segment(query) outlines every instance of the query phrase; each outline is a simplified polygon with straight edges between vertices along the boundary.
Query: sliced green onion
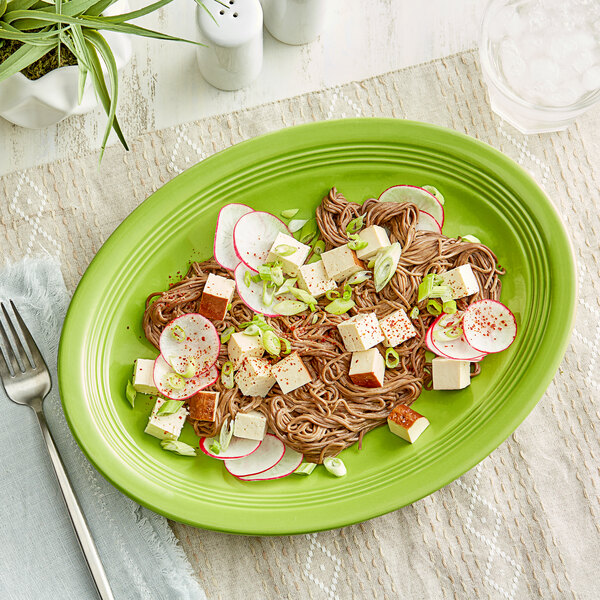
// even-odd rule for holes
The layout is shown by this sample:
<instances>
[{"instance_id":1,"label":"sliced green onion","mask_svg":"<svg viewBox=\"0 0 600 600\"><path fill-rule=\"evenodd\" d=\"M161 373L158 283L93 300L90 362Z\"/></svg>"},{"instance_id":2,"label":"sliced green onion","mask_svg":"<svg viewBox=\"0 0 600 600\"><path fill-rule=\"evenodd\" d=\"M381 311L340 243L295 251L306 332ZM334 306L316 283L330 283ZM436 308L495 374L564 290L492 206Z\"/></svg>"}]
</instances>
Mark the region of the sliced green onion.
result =
<instances>
[{"instance_id":1,"label":"sliced green onion","mask_svg":"<svg viewBox=\"0 0 600 600\"><path fill-rule=\"evenodd\" d=\"M252 282L256 283L260 283L262 280L262 278L260 274L255 274L257 275L252 275L251 278L250 278Z\"/></svg>"},{"instance_id":2,"label":"sliced green onion","mask_svg":"<svg viewBox=\"0 0 600 600\"><path fill-rule=\"evenodd\" d=\"M368 242L359 237L359 235L350 233L348 237L352 240L346 245L352 250L360 250L368 246Z\"/></svg>"},{"instance_id":3,"label":"sliced green onion","mask_svg":"<svg viewBox=\"0 0 600 600\"><path fill-rule=\"evenodd\" d=\"M306 462L302 462L297 469L293 472L294 474L307 476L311 474L317 465L314 463Z\"/></svg>"},{"instance_id":4,"label":"sliced green onion","mask_svg":"<svg viewBox=\"0 0 600 600\"><path fill-rule=\"evenodd\" d=\"M232 438L234 425L232 420L227 416L221 428L219 436L219 441L220 447L224 452L228 448Z\"/></svg>"},{"instance_id":5,"label":"sliced green onion","mask_svg":"<svg viewBox=\"0 0 600 600\"><path fill-rule=\"evenodd\" d=\"M157 416L164 416L173 414L177 412L183 405L183 401L173 400L166 400L160 407L157 412Z\"/></svg>"},{"instance_id":6,"label":"sliced green onion","mask_svg":"<svg viewBox=\"0 0 600 600\"><path fill-rule=\"evenodd\" d=\"M427 304L427 309L428 313L434 316L439 316L442 312L442 306L437 300L431 299L430 299Z\"/></svg>"},{"instance_id":7,"label":"sliced green onion","mask_svg":"<svg viewBox=\"0 0 600 600\"><path fill-rule=\"evenodd\" d=\"M314 314L311 319L311 324L314 325L316 324L319 319L319 314Z\"/></svg>"},{"instance_id":8,"label":"sliced green onion","mask_svg":"<svg viewBox=\"0 0 600 600\"><path fill-rule=\"evenodd\" d=\"M355 302L350 299L345 299L339 298L334 300L323 309L330 314L341 315L345 313L355 306Z\"/></svg>"},{"instance_id":9,"label":"sliced green onion","mask_svg":"<svg viewBox=\"0 0 600 600\"><path fill-rule=\"evenodd\" d=\"M462 240L467 242L480 244L481 242L477 237L469 234L468 235L462 236Z\"/></svg>"},{"instance_id":10,"label":"sliced green onion","mask_svg":"<svg viewBox=\"0 0 600 600\"><path fill-rule=\"evenodd\" d=\"M412 319L416 319L419 315L419 308L416 306L410 311L409 316Z\"/></svg>"},{"instance_id":11,"label":"sliced green onion","mask_svg":"<svg viewBox=\"0 0 600 600\"><path fill-rule=\"evenodd\" d=\"M346 234L355 234L359 232L363 227L364 222L364 218L361 214L361 216L351 220L346 227Z\"/></svg>"},{"instance_id":12,"label":"sliced green onion","mask_svg":"<svg viewBox=\"0 0 600 600\"><path fill-rule=\"evenodd\" d=\"M290 256L296 252L297 248L293 246L286 244L279 244L274 250L279 256L284 257Z\"/></svg>"},{"instance_id":13,"label":"sliced green onion","mask_svg":"<svg viewBox=\"0 0 600 600\"><path fill-rule=\"evenodd\" d=\"M281 352L282 355L286 355L290 353L291 351L291 343L285 338L279 338L280 344L281 344L285 347L284 348Z\"/></svg>"},{"instance_id":14,"label":"sliced green onion","mask_svg":"<svg viewBox=\"0 0 600 600\"><path fill-rule=\"evenodd\" d=\"M137 393L131 381L128 381L126 387L126 397L131 406L134 407L135 403L135 400Z\"/></svg>"},{"instance_id":15,"label":"sliced green onion","mask_svg":"<svg viewBox=\"0 0 600 600\"><path fill-rule=\"evenodd\" d=\"M221 447L219 442L218 441L215 441L209 446L209 450L214 454L218 455L221 451Z\"/></svg>"},{"instance_id":16,"label":"sliced green onion","mask_svg":"<svg viewBox=\"0 0 600 600\"><path fill-rule=\"evenodd\" d=\"M234 385L234 367L233 362L228 361L223 364L221 371L221 382L224 386L224 387L228 389L232 389Z\"/></svg>"},{"instance_id":17,"label":"sliced green onion","mask_svg":"<svg viewBox=\"0 0 600 600\"><path fill-rule=\"evenodd\" d=\"M424 185L426 186L422 186L422 188L432 194L440 202L443 206L445 202L444 197L434 186Z\"/></svg>"},{"instance_id":18,"label":"sliced green onion","mask_svg":"<svg viewBox=\"0 0 600 600\"><path fill-rule=\"evenodd\" d=\"M267 331L263 333L262 340L262 344L264 348L270 355L275 356L279 356L281 349L281 343L279 337L272 331Z\"/></svg>"},{"instance_id":19,"label":"sliced green onion","mask_svg":"<svg viewBox=\"0 0 600 600\"><path fill-rule=\"evenodd\" d=\"M244 274L244 285L245 283L246 287L250 287L250 286L252 282L252 276L250 271L246 271Z\"/></svg>"},{"instance_id":20,"label":"sliced green onion","mask_svg":"<svg viewBox=\"0 0 600 600\"><path fill-rule=\"evenodd\" d=\"M318 232L318 228L317 224L316 219L313 218L306 222L297 234L296 239L304 244L309 244L314 238Z\"/></svg>"},{"instance_id":21,"label":"sliced green onion","mask_svg":"<svg viewBox=\"0 0 600 600\"><path fill-rule=\"evenodd\" d=\"M270 266L265 264L266 265L260 265L258 268L258 273L260 277L261 280L266 281L271 281L272 279L271 268Z\"/></svg>"},{"instance_id":22,"label":"sliced green onion","mask_svg":"<svg viewBox=\"0 0 600 600\"><path fill-rule=\"evenodd\" d=\"M229 303L226 308L227 313L228 312L232 309L233 305L232 303Z\"/></svg>"},{"instance_id":23,"label":"sliced green onion","mask_svg":"<svg viewBox=\"0 0 600 600\"><path fill-rule=\"evenodd\" d=\"M184 388L185 384L185 380L180 374L174 373L169 373L165 379L166 385L175 390L179 390Z\"/></svg>"},{"instance_id":24,"label":"sliced green onion","mask_svg":"<svg viewBox=\"0 0 600 600\"><path fill-rule=\"evenodd\" d=\"M290 291L297 282L297 278L290 278L286 280L285 280L278 290L276 292L276 296L279 296L290 292Z\"/></svg>"},{"instance_id":25,"label":"sliced green onion","mask_svg":"<svg viewBox=\"0 0 600 600\"><path fill-rule=\"evenodd\" d=\"M291 219L296 216L300 209L296 208L294 209L287 209L280 212L281 216L287 219Z\"/></svg>"},{"instance_id":26,"label":"sliced green onion","mask_svg":"<svg viewBox=\"0 0 600 600\"><path fill-rule=\"evenodd\" d=\"M292 219L288 224L288 228L290 232L294 234L298 232L308 221L310 219Z\"/></svg>"},{"instance_id":27,"label":"sliced green onion","mask_svg":"<svg viewBox=\"0 0 600 600\"><path fill-rule=\"evenodd\" d=\"M235 331L234 327L228 327L222 332L220 336L220 340L222 344L226 344L230 339L232 335Z\"/></svg>"},{"instance_id":28,"label":"sliced green onion","mask_svg":"<svg viewBox=\"0 0 600 600\"><path fill-rule=\"evenodd\" d=\"M161 447L165 450L170 451L183 456L196 456L196 452L195 448L183 442L173 440L169 440L165 439L160 442Z\"/></svg>"},{"instance_id":29,"label":"sliced green onion","mask_svg":"<svg viewBox=\"0 0 600 600\"><path fill-rule=\"evenodd\" d=\"M290 293L299 300L309 305L316 305L318 301L310 294L306 291L302 289L298 288L290 288Z\"/></svg>"},{"instance_id":30,"label":"sliced green onion","mask_svg":"<svg viewBox=\"0 0 600 600\"><path fill-rule=\"evenodd\" d=\"M347 282L344 287L344 289L343 293L341 297L343 300L348 300L351 298L352 294L352 289L351 287Z\"/></svg>"},{"instance_id":31,"label":"sliced green onion","mask_svg":"<svg viewBox=\"0 0 600 600\"><path fill-rule=\"evenodd\" d=\"M374 279L375 291L378 292L382 290L392 278L395 273L401 249L400 244L397 241L389 246L381 249L377 252L374 268Z\"/></svg>"},{"instance_id":32,"label":"sliced green onion","mask_svg":"<svg viewBox=\"0 0 600 600\"><path fill-rule=\"evenodd\" d=\"M186 369L178 373L184 378L188 379L192 377L196 374L197 368L197 361L192 357L190 357L187 363Z\"/></svg>"},{"instance_id":33,"label":"sliced green onion","mask_svg":"<svg viewBox=\"0 0 600 600\"><path fill-rule=\"evenodd\" d=\"M265 306L270 306L273 302L276 287L270 285L268 281L263 281L263 292L262 301Z\"/></svg>"},{"instance_id":34,"label":"sliced green onion","mask_svg":"<svg viewBox=\"0 0 600 600\"><path fill-rule=\"evenodd\" d=\"M450 296L451 292L450 286L446 285L433 285L428 296L431 298L442 298L445 296Z\"/></svg>"},{"instance_id":35,"label":"sliced green onion","mask_svg":"<svg viewBox=\"0 0 600 600\"><path fill-rule=\"evenodd\" d=\"M185 340L186 338L185 332L183 328L179 325L175 325L171 328L170 332L172 336L176 341L181 342Z\"/></svg>"},{"instance_id":36,"label":"sliced green onion","mask_svg":"<svg viewBox=\"0 0 600 600\"><path fill-rule=\"evenodd\" d=\"M444 313L449 314L453 314L457 312L457 308L456 301L452 299L444 302L443 303L442 309Z\"/></svg>"},{"instance_id":37,"label":"sliced green onion","mask_svg":"<svg viewBox=\"0 0 600 600\"><path fill-rule=\"evenodd\" d=\"M342 477L346 475L347 471L345 466L343 462L340 458L335 457L328 457L324 459L323 464L327 470L327 471L337 477Z\"/></svg>"},{"instance_id":38,"label":"sliced green onion","mask_svg":"<svg viewBox=\"0 0 600 600\"><path fill-rule=\"evenodd\" d=\"M325 244L323 240L318 240L313 246L313 251L316 256L319 256L324 252L325 248Z\"/></svg>"},{"instance_id":39,"label":"sliced green onion","mask_svg":"<svg viewBox=\"0 0 600 600\"><path fill-rule=\"evenodd\" d=\"M251 336L251 337L260 336L262 332L261 331L260 327L256 324L252 323L254 324L251 324L243 330L244 335Z\"/></svg>"},{"instance_id":40,"label":"sliced green onion","mask_svg":"<svg viewBox=\"0 0 600 600\"><path fill-rule=\"evenodd\" d=\"M434 279L435 275L431 273L425 276L419 286L418 291L418 295L417 302L420 302L425 299L428 298L434 286Z\"/></svg>"},{"instance_id":41,"label":"sliced green onion","mask_svg":"<svg viewBox=\"0 0 600 600\"><path fill-rule=\"evenodd\" d=\"M400 364L400 359L397 351L393 348L387 348L385 354L385 359L386 367L390 369L396 368Z\"/></svg>"},{"instance_id":42,"label":"sliced green onion","mask_svg":"<svg viewBox=\"0 0 600 600\"><path fill-rule=\"evenodd\" d=\"M273 310L281 315L286 316L292 316L300 313L308 309L308 305L304 302L288 300L285 300L274 305Z\"/></svg>"},{"instance_id":43,"label":"sliced green onion","mask_svg":"<svg viewBox=\"0 0 600 600\"><path fill-rule=\"evenodd\" d=\"M325 294L326 298L331 301L341 297L340 291L336 290L328 290Z\"/></svg>"},{"instance_id":44,"label":"sliced green onion","mask_svg":"<svg viewBox=\"0 0 600 600\"><path fill-rule=\"evenodd\" d=\"M284 282L285 278L284 277L283 269L281 265L276 265L271 268L271 279L273 284L277 287L281 286Z\"/></svg>"},{"instance_id":45,"label":"sliced green onion","mask_svg":"<svg viewBox=\"0 0 600 600\"><path fill-rule=\"evenodd\" d=\"M371 272L363 270L353 274L348 280L347 283L349 285L356 285L361 283L365 281L371 277Z\"/></svg>"},{"instance_id":46,"label":"sliced green onion","mask_svg":"<svg viewBox=\"0 0 600 600\"><path fill-rule=\"evenodd\" d=\"M436 341L445 342L460 338L463 333L462 326L454 324L456 325L446 327L438 328L436 327L433 332L433 337Z\"/></svg>"},{"instance_id":47,"label":"sliced green onion","mask_svg":"<svg viewBox=\"0 0 600 600\"><path fill-rule=\"evenodd\" d=\"M374 257L370 259L367 265L368 268L371 269L374 267L376 260L376 258Z\"/></svg>"}]
</instances>

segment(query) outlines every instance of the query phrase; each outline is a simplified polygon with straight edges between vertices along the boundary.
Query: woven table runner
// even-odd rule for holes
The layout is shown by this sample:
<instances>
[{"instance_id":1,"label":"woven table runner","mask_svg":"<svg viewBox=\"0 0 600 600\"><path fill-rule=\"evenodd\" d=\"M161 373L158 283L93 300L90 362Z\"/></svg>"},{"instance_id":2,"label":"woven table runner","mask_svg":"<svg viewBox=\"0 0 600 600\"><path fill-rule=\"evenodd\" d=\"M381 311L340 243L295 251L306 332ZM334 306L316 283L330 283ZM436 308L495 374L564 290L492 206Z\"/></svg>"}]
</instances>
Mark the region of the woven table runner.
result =
<instances>
[{"instance_id":1,"label":"woven table runner","mask_svg":"<svg viewBox=\"0 0 600 600\"><path fill-rule=\"evenodd\" d=\"M133 142L129 154L117 146L109 148L99 170L96 154L11 174L0 179L0 249L6 262L42 253L60 256L67 285L72 292L99 247L123 219L151 193L188 167L219 150L259 134L302 123L344 117L390 117L426 121L458 130L493 145L531 172L562 214L574 244L579 276L578 314L571 342L561 366L545 396L518 430L483 462L456 481L415 504L369 522L329 532L274 538L233 536L172 524L210 599L309 598L313 599L382 598L474 599L575 598L595 600L600 597L600 585L596 567L600 550L599 406L600 274L598 256L600 233L600 111L596 106L564 133L523 136L491 112L475 52L466 53L339 87L146 134Z\"/></svg>"}]
</instances>

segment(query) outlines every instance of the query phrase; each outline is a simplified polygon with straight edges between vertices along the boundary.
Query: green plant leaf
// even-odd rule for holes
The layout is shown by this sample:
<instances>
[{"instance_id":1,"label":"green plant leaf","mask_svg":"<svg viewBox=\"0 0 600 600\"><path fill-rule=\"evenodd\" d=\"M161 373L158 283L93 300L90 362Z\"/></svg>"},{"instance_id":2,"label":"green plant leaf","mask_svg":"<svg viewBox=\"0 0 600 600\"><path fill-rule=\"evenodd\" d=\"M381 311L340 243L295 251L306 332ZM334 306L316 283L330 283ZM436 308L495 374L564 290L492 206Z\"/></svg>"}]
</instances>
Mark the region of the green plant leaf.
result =
<instances>
[{"instance_id":1,"label":"green plant leaf","mask_svg":"<svg viewBox=\"0 0 600 600\"><path fill-rule=\"evenodd\" d=\"M115 3L115 0L95 0L95 4L93 4L91 8L85 11L85 14L91 16L98 16L102 14L106 8L110 6Z\"/></svg>"},{"instance_id":2,"label":"green plant leaf","mask_svg":"<svg viewBox=\"0 0 600 600\"><path fill-rule=\"evenodd\" d=\"M7 0L0 0L0 17L5 13L7 8L8 4Z\"/></svg>"},{"instance_id":3,"label":"green plant leaf","mask_svg":"<svg viewBox=\"0 0 600 600\"><path fill-rule=\"evenodd\" d=\"M73 25L69 32L76 50L73 54L77 57L78 63L82 63L86 68L86 69L91 70L92 68L87 58L86 45L85 39L83 35L81 26L77 25Z\"/></svg>"},{"instance_id":4,"label":"green plant leaf","mask_svg":"<svg viewBox=\"0 0 600 600\"><path fill-rule=\"evenodd\" d=\"M58 31L54 30L39 32L33 32L29 33L25 32L21 32L16 28L0 23L0 39L15 40L20 41L26 44L35 45L45 45L49 43L55 44L56 42L52 39L58 37Z\"/></svg>"},{"instance_id":5,"label":"green plant leaf","mask_svg":"<svg viewBox=\"0 0 600 600\"><path fill-rule=\"evenodd\" d=\"M116 117L116 110L118 94L118 73L116 63L111 48L102 35L95 31L85 29L82 31L88 51L88 59L93 68L91 72L96 90L107 114L107 123L101 147L100 162L103 156L111 128L114 130L125 149L129 149ZM111 87L111 95L108 91L97 52L101 55L107 68Z\"/></svg>"},{"instance_id":6,"label":"green plant leaf","mask_svg":"<svg viewBox=\"0 0 600 600\"><path fill-rule=\"evenodd\" d=\"M103 18L108 21L115 23L121 23L144 16L157 10L173 1L174 0L159 0L159 1L132 12L109 16L104 16Z\"/></svg>"},{"instance_id":7,"label":"green plant leaf","mask_svg":"<svg viewBox=\"0 0 600 600\"><path fill-rule=\"evenodd\" d=\"M47 6L46 3L39 2L39 0L8 0L8 10L12 11L17 10L26 10L33 7L37 4Z\"/></svg>"},{"instance_id":8,"label":"green plant leaf","mask_svg":"<svg viewBox=\"0 0 600 600\"><path fill-rule=\"evenodd\" d=\"M56 45L54 44L47 44L38 46L30 45L26 45L21 47L4 61L0 65L0 82L25 68L43 56Z\"/></svg>"}]
</instances>

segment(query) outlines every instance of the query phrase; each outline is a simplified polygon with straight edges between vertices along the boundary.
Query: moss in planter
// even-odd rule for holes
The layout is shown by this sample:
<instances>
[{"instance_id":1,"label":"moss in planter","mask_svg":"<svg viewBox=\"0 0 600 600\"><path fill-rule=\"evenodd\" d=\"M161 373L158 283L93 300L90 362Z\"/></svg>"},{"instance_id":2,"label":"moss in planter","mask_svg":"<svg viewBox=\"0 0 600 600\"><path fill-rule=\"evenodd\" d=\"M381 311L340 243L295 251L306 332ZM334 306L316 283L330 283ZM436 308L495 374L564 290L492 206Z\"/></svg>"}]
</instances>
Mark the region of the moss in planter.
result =
<instances>
[{"instance_id":1,"label":"moss in planter","mask_svg":"<svg viewBox=\"0 0 600 600\"><path fill-rule=\"evenodd\" d=\"M58 48L56 47L51 50L45 55L21 71L21 73L31 80L35 80L55 69L65 66L76 65L78 60L66 46L61 45L60 52L60 63L59 65ZM15 52L22 44L22 42L11 40L4 40L4 43L0 47L0 64Z\"/></svg>"}]
</instances>

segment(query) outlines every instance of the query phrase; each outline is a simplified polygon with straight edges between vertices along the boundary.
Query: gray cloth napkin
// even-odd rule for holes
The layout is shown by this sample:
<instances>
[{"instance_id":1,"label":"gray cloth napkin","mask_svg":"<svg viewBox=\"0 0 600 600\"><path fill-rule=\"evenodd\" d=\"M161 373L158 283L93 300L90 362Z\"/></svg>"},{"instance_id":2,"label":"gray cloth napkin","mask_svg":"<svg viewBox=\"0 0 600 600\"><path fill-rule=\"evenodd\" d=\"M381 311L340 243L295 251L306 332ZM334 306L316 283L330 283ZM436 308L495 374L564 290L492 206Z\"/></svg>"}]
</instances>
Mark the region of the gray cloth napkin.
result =
<instances>
[{"instance_id":1,"label":"gray cloth napkin","mask_svg":"<svg viewBox=\"0 0 600 600\"><path fill-rule=\"evenodd\" d=\"M194 577L188 561L164 518L136 504L113 487L91 466L78 447L65 421L58 394L56 367L59 336L69 300L58 262L53 258L29 259L0 270L0 300L13 299L42 352L52 373L53 388L44 405L47 420L89 524L117 600L154 599L202 600L207 597ZM84 559L79 547L34 414L29 408L11 403L0 388L0 478L0 504L2 512L0 524L0 597L4 600L85 599L97 597Z\"/></svg>"}]
</instances>

